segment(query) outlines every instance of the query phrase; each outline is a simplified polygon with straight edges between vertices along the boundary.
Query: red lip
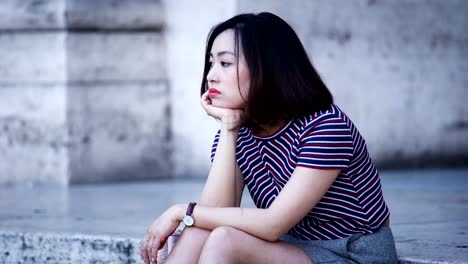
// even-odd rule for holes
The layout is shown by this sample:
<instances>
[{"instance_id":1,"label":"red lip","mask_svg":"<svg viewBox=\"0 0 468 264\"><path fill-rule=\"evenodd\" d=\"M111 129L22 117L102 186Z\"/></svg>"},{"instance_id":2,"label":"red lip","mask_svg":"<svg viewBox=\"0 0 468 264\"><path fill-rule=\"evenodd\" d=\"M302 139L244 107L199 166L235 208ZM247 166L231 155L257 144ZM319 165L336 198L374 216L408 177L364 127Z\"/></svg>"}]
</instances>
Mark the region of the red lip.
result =
<instances>
[{"instance_id":1,"label":"red lip","mask_svg":"<svg viewBox=\"0 0 468 264\"><path fill-rule=\"evenodd\" d=\"M208 93L209 91L209 97L212 97L222 94L220 91L214 88L209 88Z\"/></svg>"}]
</instances>

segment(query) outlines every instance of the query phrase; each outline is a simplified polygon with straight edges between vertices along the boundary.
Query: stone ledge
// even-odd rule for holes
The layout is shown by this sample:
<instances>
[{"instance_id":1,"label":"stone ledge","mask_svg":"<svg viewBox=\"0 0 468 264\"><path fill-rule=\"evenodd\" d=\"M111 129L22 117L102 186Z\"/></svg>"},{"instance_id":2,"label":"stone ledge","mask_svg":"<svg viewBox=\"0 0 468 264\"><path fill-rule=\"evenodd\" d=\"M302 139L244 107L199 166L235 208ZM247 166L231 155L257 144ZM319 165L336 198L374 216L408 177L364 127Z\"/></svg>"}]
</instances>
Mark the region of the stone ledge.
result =
<instances>
[{"instance_id":1,"label":"stone ledge","mask_svg":"<svg viewBox=\"0 0 468 264\"><path fill-rule=\"evenodd\" d=\"M100 235L95 235L55 233L29 233L6 231L0 230L0 263L34 263L38 262L45 263L74 263L78 262L83 263L143 263L140 258L139 252L140 248L140 239ZM399 264L461 264L466 262L443 261L406 257L399 257Z\"/></svg>"},{"instance_id":2,"label":"stone ledge","mask_svg":"<svg viewBox=\"0 0 468 264\"><path fill-rule=\"evenodd\" d=\"M448 261L438 261L421 259L417 258L405 257L399 257L399 264L463 264L467 262Z\"/></svg>"},{"instance_id":3,"label":"stone ledge","mask_svg":"<svg viewBox=\"0 0 468 264\"><path fill-rule=\"evenodd\" d=\"M3 263L99 263L142 263L139 254L139 240L135 239L106 236L75 234L35 233L27 233L4 231L0 231L0 262Z\"/></svg>"}]
</instances>

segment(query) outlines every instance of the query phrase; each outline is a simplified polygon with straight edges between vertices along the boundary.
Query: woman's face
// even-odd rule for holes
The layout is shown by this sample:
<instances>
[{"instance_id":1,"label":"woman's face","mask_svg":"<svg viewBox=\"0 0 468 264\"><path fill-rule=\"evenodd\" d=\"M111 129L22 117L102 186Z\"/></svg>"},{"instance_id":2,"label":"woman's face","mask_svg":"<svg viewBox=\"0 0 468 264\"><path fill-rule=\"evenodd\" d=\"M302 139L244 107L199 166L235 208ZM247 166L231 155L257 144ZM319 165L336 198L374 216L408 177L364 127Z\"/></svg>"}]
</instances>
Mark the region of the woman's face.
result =
<instances>
[{"instance_id":1,"label":"woman's face","mask_svg":"<svg viewBox=\"0 0 468 264\"><path fill-rule=\"evenodd\" d=\"M214 40L209 59L211 66L207 76L207 80L209 95L213 106L222 108L241 109L245 108L246 102L243 100L247 98L250 84L250 74L243 55L242 49L239 44L239 57L236 57L235 53L234 30L228 29L219 34ZM237 70L237 60L239 61Z\"/></svg>"}]
</instances>

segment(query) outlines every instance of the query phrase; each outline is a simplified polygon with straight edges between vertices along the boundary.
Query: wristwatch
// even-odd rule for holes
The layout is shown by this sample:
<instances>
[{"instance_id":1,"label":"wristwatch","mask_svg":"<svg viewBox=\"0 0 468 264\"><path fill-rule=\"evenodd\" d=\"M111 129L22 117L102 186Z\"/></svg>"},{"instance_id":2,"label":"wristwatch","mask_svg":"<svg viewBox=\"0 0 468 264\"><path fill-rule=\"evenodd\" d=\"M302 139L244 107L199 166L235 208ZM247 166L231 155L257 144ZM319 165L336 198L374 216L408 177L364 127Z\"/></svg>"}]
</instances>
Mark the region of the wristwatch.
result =
<instances>
[{"instance_id":1,"label":"wristwatch","mask_svg":"<svg viewBox=\"0 0 468 264\"><path fill-rule=\"evenodd\" d=\"M194 208L196 204L195 202L191 202L188 206L186 212L186 214L183 219L183 224L184 222L185 226L193 226L194 222L194 218L192 217L193 211Z\"/></svg>"}]
</instances>

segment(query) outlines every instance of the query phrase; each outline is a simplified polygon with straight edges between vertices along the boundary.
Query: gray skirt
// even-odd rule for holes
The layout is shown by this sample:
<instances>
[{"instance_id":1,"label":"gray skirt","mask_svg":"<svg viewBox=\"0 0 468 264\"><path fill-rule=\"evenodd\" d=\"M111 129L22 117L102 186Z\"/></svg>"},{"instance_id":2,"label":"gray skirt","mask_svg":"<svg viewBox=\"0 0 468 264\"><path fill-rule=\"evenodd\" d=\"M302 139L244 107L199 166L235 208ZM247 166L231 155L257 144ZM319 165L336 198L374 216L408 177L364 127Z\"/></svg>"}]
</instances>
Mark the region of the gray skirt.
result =
<instances>
[{"instance_id":1,"label":"gray skirt","mask_svg":"<svg viewBox=\"0 0 468 264\"><path fill-rule=\"evenodd\" d=\"M281 237L280 240L293 244L303 249L310 257L314 264L325 263L375 263L398 263L394 239L390 226L384 224L376 233L370 234L357 234L346 238L330 240L301 240L296 238L291 235L287 234Z\"/></svg>"}]
</instances>

